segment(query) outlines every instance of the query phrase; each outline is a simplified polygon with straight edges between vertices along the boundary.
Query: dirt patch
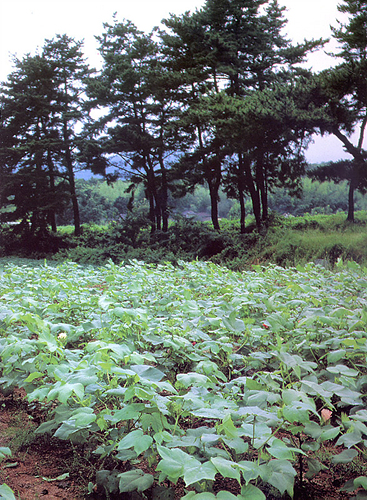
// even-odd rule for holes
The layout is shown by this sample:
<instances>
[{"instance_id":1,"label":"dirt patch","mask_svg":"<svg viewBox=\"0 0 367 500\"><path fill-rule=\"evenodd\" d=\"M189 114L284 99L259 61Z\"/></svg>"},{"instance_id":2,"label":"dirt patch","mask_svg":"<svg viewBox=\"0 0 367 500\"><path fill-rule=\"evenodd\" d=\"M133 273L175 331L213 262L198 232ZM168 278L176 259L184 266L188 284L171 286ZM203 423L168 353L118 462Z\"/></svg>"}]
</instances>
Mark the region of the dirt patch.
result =
<instances>
[{"instance_id":1,"label":"dirt patch","mask_svg":"<svg viewBox=\"0 0 367 500\"><path fill-rule=\"evenodd\" d=\"M0 396L0 447L10 447L13 455L0 463L0 484L5 483L14 491L16 498L23 500L33 500L45 498L45 500L80 500L84 498L83 489L84 485L77 483L68 469L72 452L68 444L34 435L34 430L38 427L39 411L36 407L30 408L25 400L23 392L18 390L8 396Z\"/></svg>"}]
</instances>

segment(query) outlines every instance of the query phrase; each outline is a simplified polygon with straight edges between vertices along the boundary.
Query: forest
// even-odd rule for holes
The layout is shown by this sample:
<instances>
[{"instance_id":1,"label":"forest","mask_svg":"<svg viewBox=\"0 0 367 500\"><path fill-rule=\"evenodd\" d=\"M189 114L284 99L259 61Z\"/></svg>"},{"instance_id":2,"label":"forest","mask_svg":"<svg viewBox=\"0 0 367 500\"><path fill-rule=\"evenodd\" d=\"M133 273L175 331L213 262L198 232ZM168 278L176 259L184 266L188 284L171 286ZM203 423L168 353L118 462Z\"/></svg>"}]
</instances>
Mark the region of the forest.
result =
<instances>
[{"instance_id":1,"label":"forest","mask_svg":"<svg viewBox=\"0 0 367 500\"><path fill-rule=\"evenodd\" d=\"M56 234L58 225L73 224L75 236L80 236L84 222L110 222L120 215L144 213L151 232L169 232L169 219L196 193L205 207L186 208L186 212L208 212L213 229L219 231L221 217L238 217L240 234L246 233L246 215L253 215L257 232L267 226L272 209L284 214L347 212L347 221L353 222L356 209L364 208L362 199L367 185L366 154L363 142L367 119L366 5L354 0L341 1L339 11L348 15L346 23L337 23L332 33L340 48L334 55L336 66L317 73L305 69L308 53L323 49L326 40L308 40L295 45L282 34L287 21L277 0L208 0L202 9L163 20L163 27L145 34L129 21L105 23L102 35L96 36L104 65L98 72L86 64L82 43L63 34L46 41L39 54L14 59L14 70L1 85L1 160L0 214L2 223L12 222L12 231L24 238L43 239ZM332 134L340 140L351 159L314 166L307 165L304 152L314 134ZM83 170L97 176L112 187L121 178L126 190L110 204L107 197L99 194L99 181L82 182L75 178ZM302 202L313 189L316 197L325 191L325 200Z\"/></svg>"}]
</instances>

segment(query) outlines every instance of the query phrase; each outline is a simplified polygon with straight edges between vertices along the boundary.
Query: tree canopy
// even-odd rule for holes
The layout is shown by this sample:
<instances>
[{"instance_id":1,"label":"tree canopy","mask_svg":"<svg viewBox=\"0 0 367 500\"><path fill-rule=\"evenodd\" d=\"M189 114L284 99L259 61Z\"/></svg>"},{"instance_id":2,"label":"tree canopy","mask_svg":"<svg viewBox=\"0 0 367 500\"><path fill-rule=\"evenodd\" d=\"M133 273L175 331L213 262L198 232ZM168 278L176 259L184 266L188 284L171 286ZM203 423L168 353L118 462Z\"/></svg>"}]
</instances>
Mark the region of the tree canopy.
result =
<instances>
[{"instance_id":1,"label":"tree canopy","mask_svg":"<svg viewBox=\"0 0 367 500\"><path fill-rule=\"evenodd\" d=\"M364 192L367 186L366 153L363 142L367 121L367 6L358 0L343 0L338 8L349 17L333 29L333 36L339 43L339 50L334 56L343 62L316 75L303 67L309 53L323 46L324 40L309 40L295 45L284 35L285 9L275 0L207 0L201 9L163 20L163 27L146 34L128 20L104 25L104 31L97 39L103 62L101 71L91 70L85 62L82 43L62 34L46 41L40 53L13 60L15 68L1 88L1 196L2 217L22 221L23 227L33 233L56 229L56 216L71 202L76 234L80 234L80 216L75 180L75 169L84 168L105 176L111 182L122 174L130 180L129 192L133 195L127 206L131 210L134 192L138 185L143 186L148 205L151 229L168 231L170 195L181 196L204 184L209 188L213 228L220 229L218 206L221 189L238 201L241 209L241 232L245 231L246 199L250 200L258 229L267 221L269 209L268 195L277 187L284 187L292 196L300 193L306 163L304 154L313 133L333 134L341 141L353 160L324 168L318 178L349 180L349 220L353 220L355 189ZM353 142L351 133L358 131L357 141ZM7 206L15 206L15 212L6 211Z\"/></svg>"},{"instance_id":2,"label":"tree canopy","mask_svg":"<svg viewBox=\"0 0 367 500\"><path fill-rule=\"evenodd\" d=\"M319 106L323 108L325 115L324 123L320 128L321 133L333 134L341 141L346 152L352 157L352 161L346 163L347 170L341 173L340 168L341 164L337 162L335 171L341 174L341 179L348 178L349 182L349 197L348 220L354 221L354 193L357 189L364 192L367 186L367 152L363 145L367 123L367 4L358 0L344 0L338 7L339 11L348 15L347 21L339 24L337 28L333 28L333 36L338 42L341 49L333 55L343 61L334 68L323 71L315 79L315 89L313 93ZM320 172L319 179L323 176L325 172Z\"/></svg>"}]
</instances>

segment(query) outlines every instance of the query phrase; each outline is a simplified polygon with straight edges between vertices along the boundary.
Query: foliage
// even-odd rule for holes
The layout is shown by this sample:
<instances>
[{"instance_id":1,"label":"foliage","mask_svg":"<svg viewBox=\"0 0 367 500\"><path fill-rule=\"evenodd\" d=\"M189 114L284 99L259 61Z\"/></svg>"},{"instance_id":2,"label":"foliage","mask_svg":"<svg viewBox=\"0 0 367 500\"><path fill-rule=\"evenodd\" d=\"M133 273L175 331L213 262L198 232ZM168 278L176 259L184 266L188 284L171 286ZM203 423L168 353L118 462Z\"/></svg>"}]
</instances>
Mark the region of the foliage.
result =
<instances>
[{"instance_id":1,"label":"foliage","mask_svg":"<svg viewBox=\"0 0 367 500\"><path fill-rule=\"evenodd\" d=\"M3 209L10 205L14 206L15 210L2 213L2 220L21 220L24 230L34 234L38 232L45 233L50 222L54 224L55 212L63 207L66 201L66 186L64 182L56 183L58 152L59 148L54 146L60 141L55 123L55 115L59 110L56 103L57 89L53 82L55 71L51 64L42 56L32 56L27 56L22 61L15 60L16 68L2 86L1 147L1 205Z\"/></svg>"},{"instance_id":2,"label":"foliage","mask_svg":"<svg viewBox=\"0 0 367 500\"><path fill-rule=\"evenodd\" d=\"M168 208L167 204L169 184L168 171L173 153L178 154L184 140L182 132L173 126L178 113L177 100L177 87L181 82L180 74L168 70L155 33L145 34L128 21L120 23L115 19L113 25L104 24L105 31L102 36L98 37L100 53L103 59L103 68L99 75L88 81L89 107L99 109L103 116L86 130L91 136L91 145L86 152L94 171L101 171L100 165L105 166L109 163L105 155L112 154L119 156L123 161L122 170L129 173L132 193L138 185L143 184L146 196L149 203L149 213L152 229L168 231Z\"/></svg>"},{"instance_id":3,"label":"foliage","mask_svg":"<svg viewBox=\"0 0 367 500\"><path fill-rule=\"evenodd\" d=\"M294 45L284 36L285 8L271 0L208 0L200 10L163 20L165 28L145 35L129 21L106 23L102 35L97 37L103 62L103 69L93 76L83 57L81 43L65 35L46 40L39 55L14 59L15 69L2 85L0 213L2 220L21 221L25 236L56 231L56 214L62 223L69 223L73 216L76 236L81 234L81 223L104 223L133 208L134 201L146 198L151 230L168 231L170 212L182 204L176 199L185 194L191 195L196 186L206 185L209 191L198 205L207 207L209 201L213 228L220 230L219 218L226 216L236 200L233 211L240 214L240 233L246 233L246 214L253 213L259 231L273 208L271 197L279 194L278 187L292 195L289 213L300 214L295 197L300 196L305 165L304 152L314 131L332 134L339 138L353 159L322 167L318 178L349 181L348 220L353 221L355 206L354 192L366 190L364 138L366 124L366 10L362 1L344 0L337 9L350 15L347 22L333 29L333 35L340 44L339 57L342 63L317 75L299 67L309 53L323 45L323 40L313 40ZM104 195L74 182L77 168L92 170L112 183L121 175L128 181L125 192L114 198L104 184ZM333 200L324 204L324 212L333 212L342 206ZM358 143L353 145L350 133L359 128ZM118 168L113 174L107 167Z\"/></svg>"},{"instance_id":4,"label":"foliage","mask_svg":"<svg viewBox=\"0 0 367 500\"><path fill-rule=\"evenodd\" d=\"M186 86L191 91L183 94L182 102L184 106L180 126L192 131L194 137L191 146L179 160L177 176L182 182L184 188L189 189L205 180L209 188L211 199L211 216L214 228L219 230L218 209L219 190L225 177L227 194L239 200L241 208L241 232L244 232L243 195L250 195L258 228L261 224L261 208L264 220L268 217L267 194L269 187L278 183L288 184L293 190L303 169L302 151L306 143L305 139L314 126L304 121L294 119L300 114L300 105L294 92L295 80L298 71L295 65L303 61L308 52L316 48L322 41L313 41L294 46L281 34L286 21L283 15L284 9L275 2L239 0L231 2L213 0L205 3L203 8L191 15L173 16L165 20L169 32L163 34L164 48L184 75Z\"/></svg>"},{"instance_id":5,"label":"foliage","mask_svg":"<svg viewBox=\"0 0 367 500\"><path fill-rule=\"evenodd\" d=\"M313 214L330 214L348 210L347 197L348 187L346 181L336 183L325 181L313 181L307 176L301 180L301 193L296 197L291 195L286 188L280 187L273 188L268 197L270 210L283 214L298 216L308 213ZM130 196L126 191L130 183L119 180L110 186L104 181L93 178L89 180L76 179L76 188L80 209L80 217L82 224L92 223L102 225L113 220L118 221L127 214ZM171 216L181 215L193 220L210 220L210 195L207 186L197 186L194 191L180 198L169 197L168 203L170 208ZM239 202L228 198L224 192L220 189L219 211L220 219L228 218L239 219L240 215ZM139 189L135 194L133 212L137 213L141 210L147 212L147 205L144 201L144 193ZM57 216L58 225L72 224L72 211L70 207ZM367 209L366 198L358 191L355 196L355 206L357 211ZM253 215L251 202L248 197L245 201L247 215ZM59 232L64 230L59 227Z\"/></svg>"},{"instance_id":6,"label":"foliage","mask_svg":"<svg viewBox=\"0 0 367 500\"><path fill-rule=\"evenodd\" d=\"M348 221L354 221L354 194L355 190L366 191L366 150L364 146L364 139L367 123L367 57L367 40L366 36L367 24L367 12L365 3L358 0L343 0L338 6L339 11L348 15L346 23L338 22L338 28L332 28L333 36L339 44L339 51L334 55L343 61L334 68L325 70L318 75L315 79L316 84L312 91L314 103L324 108L324 118L319 128L322 134L327 133L332 134L339 139L350 156L351 160L330 165L331 169L334 165L335 172L326 172L327 178L349 179L348 212ZM321 172L321 176L325 175L325 170Z\"/></svg>"},{"instance_id":7,"label":"foliage","mask_svg":"<svg viewBox=\"0 0 367 500\"><path fill-rule=\"evenodd\" d=\"M60 212L67 200L71 201L76 235L80 233L80 220L75 187L75 165L77 154L83 141L80 134L76 132L76 124L81 124L86 115L82 106L83 100L84 80L91 72L83 59L82 42L78 42L66 35L57 35L53 40L45 40L41 55L27 56L22 60L15 59L16 69L2 86L2 153L1 173L2 181L1 204L13 203L16 207L11 220L21 219L24 232L33 234L37 232L46 233L50 224L53 231L56 231L55 212ZM64 194L68 190L68 197Z\"/></svg>"},{"instance_id":8,"label":"foliage","mask_svg":"<svg viewBox=\"0 0 367 500\"><path fill-rule=\"evenodd\" d=\"M77 179L75 184L77 197L79 206L80 220L82 224L94 223L97 224L103 224L112 220L119 214L118 206L119 208L122 203L116 205L111 203L111 201L104 196L100 194L99 183L89 182L79 179ZM73 220L73 213L71 203L67 208L58 215L57 220L58 224L65 225L72 224Z\"/></svg>"},{"instance_id":9,"label":"foliage","mask_svg":"<svg viewBox=\"0 0 367 500\"><path fill-rule=\"evenodd\" d=\"M94 446L94 455L133 463L135 468L119 475L107 470L100 471L96 482L111 491L148 491L154 481L175 483L181 478L191 489L185 499L265 498L263 491L270 487L292 497L295 483L312 485L313 478L325 467L337 468L365 456L366 414L366 313L365 308L366 270L351 262L344 267L340 260L334 272L312 265L287 269L257 266L251 271L238 273L209 263L180 261L176 267L169 264L155 266L133 261L127 265L117 266L111 262L101 268L81 267L73 263L51 266L47 262L34 266L7 264L1 265L0 300L0 383L3 391L10 391L16 386L24 388L29 402L40 401L49 411L49 417L35 432L51 434L60 439ZM213 488L215 478L220 476L237 482L240 496L223 491L215 495ZM351 474L344 488L350 491L366 486L367 477ZM147 461L156 473L145 473L138 468L142 460ZM322 450L331 443L339 450L328 457Z\"/></svg>"},{"instance_id":10,"label":"foliage","mask_svg":"<svg viewBox=\"0 0 367 500\"><path fill-rule=\"evenodd\" d=\"M179 260L202 259L225 265L234 270L246 269L254 263L272 262L282 266L302 264L321 258L332 267L338 257L348 260L353 260L363 265L367 263L366 230L367 219L366 212L357 212L354 225L345 220L345 212L332 215L307 214L301 217L281 216L275 212L271 213L267 227L260 233L256 229L253 215L247 218L247 232L239 235L240 219L222 220L222 230L219 234L209 224L177 216L170 226L168 234L157 230L153 235L149 229L150 223L143 211L130 214L124 219L102 226L91 224L82 226L82 235L77 238L72 235L73 230L71 226L63 228L58 233L44 238L22 238L15 229L4 226L1 230L0 255L5 256L31 257L38 259L46 258L61 261L66 259L84 264L100 265L111 259L116 263L126 262L132 259L142 260L148 263L157 263L170 262L176 265Z\"/></svg>"}]
</instances>

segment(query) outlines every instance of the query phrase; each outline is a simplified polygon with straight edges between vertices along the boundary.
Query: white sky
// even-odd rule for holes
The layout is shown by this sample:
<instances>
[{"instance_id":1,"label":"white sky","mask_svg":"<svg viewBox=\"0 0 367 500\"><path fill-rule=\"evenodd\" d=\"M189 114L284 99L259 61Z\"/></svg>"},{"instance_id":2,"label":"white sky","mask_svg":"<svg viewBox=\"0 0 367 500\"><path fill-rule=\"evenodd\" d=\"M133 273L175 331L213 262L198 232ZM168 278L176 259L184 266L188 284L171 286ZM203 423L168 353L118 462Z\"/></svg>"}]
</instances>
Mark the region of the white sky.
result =
<instances>
[{"instance_id":1,"label":"white sky","mask_svg":"<svg viewBox=\"0 0 367 500\"><path fill-rule=\"evenodd\" d=\"M0 81L5 80L12 69L11 55L15 54L20 59L27 53L36 54L37 48L41 48L46 38L52 38L57 34L66 34L78 40L84 39L84 51L92 67L98 67L99 55L96 50L97 44L93 36L103 34L103 22L111 22L113 13L117 12L118 20L129 19L140 29L147 32L160 23L162 18L169 17L170 13L180 14L188 10L192 11L204 5L205 0L0 0ZM289 20L285 31L294 42L301 42L305 38L330 38L330 25L336 26L336 19L343 19L337 9L338 0L279 0L279 4L287 6L286 18ZM331 137L324 139L316 138L315 144L310 146L307 155L308 161L313 162L335 160L345 155L339 141ZM322 51L310 56L309 64L316 72L336 63L333 59L327 56ZM330 45L326 50L332 50Z\"/></svg>"}]
</instances>

